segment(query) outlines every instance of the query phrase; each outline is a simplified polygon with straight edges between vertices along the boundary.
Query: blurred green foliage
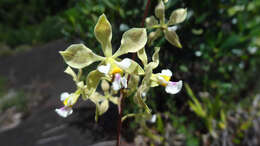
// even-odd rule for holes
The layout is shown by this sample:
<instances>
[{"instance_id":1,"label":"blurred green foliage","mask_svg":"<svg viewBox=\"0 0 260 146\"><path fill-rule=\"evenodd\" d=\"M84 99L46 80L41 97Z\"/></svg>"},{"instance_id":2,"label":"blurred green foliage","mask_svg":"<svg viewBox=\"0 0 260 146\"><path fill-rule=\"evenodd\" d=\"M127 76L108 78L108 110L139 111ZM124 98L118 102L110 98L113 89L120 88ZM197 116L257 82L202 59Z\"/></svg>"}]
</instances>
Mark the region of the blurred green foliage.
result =
<instances>
[{"instance_id":1,"label":"blurred green foliage","mask_svg":"<svg viewBox=\"0 0 260 146\"><path fill-rule=\"evenodd\" d=\"M174 80L182 80L190 85L185 88L188 90L183 89L181 94L178 94L173 97L168 95L163 92L163 88L153 90L149 95L148 103L152 108L154 113L157 112L170 115L166 122L163 117L161 124L157 124L156 130L160 133L165 132L165 123L170 122L177 131L177 133L186 135L186 144L191 145L199 142L195 133L199 136L210 133L225 129L226 124L224 119L229 111L236 108L238 104L242 106L251 106L247 102L243 102L252 91L258 79L258 75L260 63L260 14L260 0L205 0L200 2L189 0L170 0L166 5L167 10L166 13L167 18L174 9L182 7L187 8L188 12L188 19L178 27L177 32L184 48L180 49L171 46L164 38L156 40L155 44L161 46L160 57L161 62L159 68L154 72L158 72L164 68L168 68L174 71ZM145 5L146 1L138 0L134 1L120 0L98 0L94 1L86 0L60 0L56 1L46 0L47 1L40 0L36 1L32 0L0 0L0 42L13 47L23 44L27 44L31 45L48 41L63 37L67 38L67 40L79 40L85 43L91 48L99 48L97 41L91 41L94 39L93 30L98 17L104 12L112 24L113 32L113 44L119 45L122 32L130 27L139 27L142 20ZM152 1L150 7L148 16L152 15L157 1ZM136 113L136 109L130 107L124 111L127 113ZM147 53L149 57L153 52L153 48L147 48ZM133 102L130 98L124 102Z\"/></svg>"}]
</instances>

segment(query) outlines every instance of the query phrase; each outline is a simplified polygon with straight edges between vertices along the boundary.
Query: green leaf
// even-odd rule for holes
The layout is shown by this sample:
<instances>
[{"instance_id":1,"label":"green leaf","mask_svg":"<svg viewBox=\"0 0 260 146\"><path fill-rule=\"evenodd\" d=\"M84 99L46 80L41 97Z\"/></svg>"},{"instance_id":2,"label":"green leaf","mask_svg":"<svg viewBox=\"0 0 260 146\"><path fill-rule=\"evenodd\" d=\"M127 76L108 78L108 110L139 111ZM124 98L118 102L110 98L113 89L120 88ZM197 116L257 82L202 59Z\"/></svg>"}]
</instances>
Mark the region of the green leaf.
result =
<instances>
[{"instance_id":1,"label":"green leaf","mask_svg":"<svg viewBox=\"0 0 260 146\"><path fill-rule=\"evenodd\" d=\"M112 49L111 44L112 34L112 30L111 25L104 14L102 14L99 18L99 19L95 27L94 32L97 40L101 43L103 52L104 52L104 55L108 57L112 56Z\"/></svg>"},{"instance_id":2,"label":"green leaf","mask_svg":"<svg viewBox=\"0 0 260 146\"><path fill-rule=\"evenodd\" d=\"M86 81L88 93L87 94L88 96L92 96L95 92L98 85L101 79L104 75L104 74L99 72L98 70L93 70L95 71L91 71L88 75Z\"/></svg>"},{"instance_id":3,"label":"green leaf","mask_svg":"<svg viewBox=\"0 0 260 146\"><path fill-rule=\"evenodd\" d=\"M158 67L159 63L159 54L160 48L159 47L155 47L155 51L152 57L153 62L150 62L149 65L153 68L151 69L156 69L154 68Z\"/></svg>"},{"instance_id":4,"label":"green leaf","mask_svg":"<svg viewBox=\"0 0 260 146\"><path fill-rule=\"evenodd\" d=\"M147 64L147 56L145 50L145 48L143 48L137 52L138 59L139 58L142 62L145 67Z\"/></svg>"},{"instance_id":5,"label":"green leaf","mask_svg":"<svg viewBox=\"0 0 260 146\"><path fill-rule=\"evenodd\" d=\"M145 20L147 29L148 28L152 28L153 26L158 24L158 20L153 16L149 17L148 16Z\"/></svg>"},{"instance_id":6,"label":"green leaf","mask_svg":"<svg viewBox=\"0 0 260 146\"><path fill-rule=\"evenodd\" d=\"M147 41L147 36L146 29L142 28L132 28L124 33L122 37L121 44L120 48L117 51L113 56L113 58L115 58L121 55L129 53L134 53L138 51L144 47Z\"/></svg>"},{"instance_id":7,"label":"green leaf","mask_svg":"<svg viewBox=\"0 0 260 146\"><path fill-rule=\"evenodd\" d=\"M160 19L161 22L164 22L165 16L165 8L164 4L162 0L159 0L159 2L155 9L155 16Z\"/></svg>"},{"instance_id":8,"label":"green leaf","mask_svg":"<svg viewBox=\"0 0 260 146\"><path fill-rule=\"evenodd\" d=\"M186 19L187 15L187 9L186 9L181 8L177 9L171 13L170 20L169 18L168 25L172 25L177 24L182 22Z\"/></svg>"},{"instance_id":9,"label":"green leaf","mask_svg":"<svg viewBox=\"0 0 260 146\"><path fill-rule=\"evenodd\" d=\"M179 38L175 31L170 31L167 29L165 29L164 32L166 40L168 40L168 42L175 46L179 48L182 48L182 46L179 41Z\"/></svg>"},{"instance_id":10,"label":"green leaf","mask_svg":"<svg viewBox=\"0 0 260 146\"><path fill-rule=\"evenodd\" d=\"M62 56L67 64L72 67L75 68L80 69L85 67L88 66L94 62L99 61L104 59L103 57L99 56L94 53L88 48L85 45L81 44L72 44L74 45L70 45L65 51L61 51L59 52Z\"/></svg>"},{"instance_id":11,"label":"green leaf","mask_svg":"<svg viewBox=\"0 0 260 146\"><path fill-rule=\"evenodd\" d=\"M64 72L72 76L73 79L76 83L77 81L77 76L75 72L68 66Z\"/></svg>"}]
</instances>

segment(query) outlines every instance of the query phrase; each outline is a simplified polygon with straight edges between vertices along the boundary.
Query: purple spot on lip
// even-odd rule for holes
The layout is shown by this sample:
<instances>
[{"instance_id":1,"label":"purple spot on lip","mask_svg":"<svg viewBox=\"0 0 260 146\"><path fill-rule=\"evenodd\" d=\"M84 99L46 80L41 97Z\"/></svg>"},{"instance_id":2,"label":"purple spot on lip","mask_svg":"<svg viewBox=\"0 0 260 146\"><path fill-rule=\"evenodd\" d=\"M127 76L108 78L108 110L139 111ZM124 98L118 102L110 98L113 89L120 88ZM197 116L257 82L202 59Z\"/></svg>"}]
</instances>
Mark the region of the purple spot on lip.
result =
<instances>
[{"instance_id":1,"label":"purple spot on lip","mask_svg":"<svg viewBox=\"0 0 260 146\"><path fill-rule=\"evenodd\" d=\"M172 85L176 85L177 83L178 82L173 82L171 81L167 84Z\"/></svg>"},{"instance_id":2,"label":"purple spot on lip","mask_svg":"<svg viewBox=\"0 0 260 146\"><path fill-rule=\"evenodd\" d=\"M115 76L115 80L120 80L121 76L119 73L116 73Z\"/></svg>"}]
</instances>

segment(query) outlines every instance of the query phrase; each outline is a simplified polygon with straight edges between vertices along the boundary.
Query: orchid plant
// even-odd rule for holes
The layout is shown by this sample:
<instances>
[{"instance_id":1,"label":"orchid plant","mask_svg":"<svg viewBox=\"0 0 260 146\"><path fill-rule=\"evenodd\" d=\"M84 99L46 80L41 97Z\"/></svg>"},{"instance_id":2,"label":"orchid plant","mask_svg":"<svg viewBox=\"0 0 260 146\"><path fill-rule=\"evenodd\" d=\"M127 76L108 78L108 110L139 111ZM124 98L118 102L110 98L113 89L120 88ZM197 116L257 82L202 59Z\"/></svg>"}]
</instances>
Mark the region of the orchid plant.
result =
<instances>
[{"instance_id":1,"label":"orchid plant","mask_svg":"<svg viewBox=\"0 0 260 146\"><path fill-rule=\"evenodd\" d=\"M128 117L128 115L122 116L121 101L128 96L133 97L135 101L140 108L144 109L144 113L149 114L152 112L145 102L147 98L146 96L149 89L160 85L165 87L165 91L170 94L176 94L182 89L182 80L176 82L170 81L172 74L171 70L167 69L162 70L161 73L153 73L153 70L159 66L159 47L155 47L151 62L149 62L145 49L147 42L152 43L155 39L155 37L151 37L153 32L152 32L147 36L146 28L133 28L123 33L120 46L116 52L112 52L112 46L111 42L112 38L112 27L104 13L99 18L94 30L95 37L101 45L104 56L99 55L93 52L93 51L83 44L72 44L64 51L59 51L68 67L64 72L71 75L77 87L76 91L73 93L62 93L60 99L63 102L64 106L55 110L59 115L65 118L73 113L72 107L81 96L85 100L91 100L96 106L96 120L109 109L109 101L117 105L119 110L120 121ZM179 23L185 20L186 14L186 9L179 9L173 12L168 23L165 23L164 12L164 3L160 0L155 10L155 14L160 20L160 24L158 24L153 16L146 19L146 26L148 29L152 28L156 28L156 38L160 36L157 35L158 31L163 31L165 34L165 38L172 44L178 47L181 47L177 34L170 28L168 26ZM82 70L94 63L95 62L99 62L95 70L89 72L84 81L82 79ZM143 64L141 65L129 58L120 58L120 56L130 53L136 54ZM103 92L97 90L99 84L101 84L101 88ZM75 70L79 70L76 73Z\"/></svg>"}]
</instances>

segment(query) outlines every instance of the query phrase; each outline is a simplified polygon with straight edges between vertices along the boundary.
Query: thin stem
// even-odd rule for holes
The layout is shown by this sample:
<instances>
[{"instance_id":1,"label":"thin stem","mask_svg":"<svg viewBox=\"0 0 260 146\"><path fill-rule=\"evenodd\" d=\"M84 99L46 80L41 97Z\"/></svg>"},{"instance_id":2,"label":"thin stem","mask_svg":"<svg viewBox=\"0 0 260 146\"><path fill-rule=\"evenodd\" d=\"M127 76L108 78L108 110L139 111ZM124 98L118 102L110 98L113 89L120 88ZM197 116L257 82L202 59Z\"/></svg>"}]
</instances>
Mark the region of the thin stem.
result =
<instances>
[{"instance_id":1,"label":"thin stem","mask_svg":"<svg viewBox=\"0 0 260 146\"><path fill-rule=\"evenodd\" d=\"M117 142L116 146L120 146L120 134L122 126L122 119L121 121L122 117L123 105L122 105L124 97L124 89L121 89L120 91L120 95L118 105L118 111L119 115L117 129ZM151 3L151 0L147 0L146 6L145 8L145 12L142 20L141 27L144 27L145 20L147 16L150 3ZM134 61L136 57L136 53L135 52L132 56L132 58ZM131 77L132 76L128 75L127 82L128 83Z\"/></svg>"},{"instance_id":2,"label":"thin stem","mask_svg":"<svg viewBox=\"0 0 260 146\"><path fill-rule=\"evenodd\" d=\"M149 6L151 2L151 0L147 0L146 6L145 9L145 13L144 13L141 25L141 27L144 27L145 18L147 17Z\"/></svg>"},{"instance_id":3,"label":"thin stem","mask_svg":"<svg viewBox=\"0 0 260 146\"><path fill-rule=\"evenodd\" d=\"M120 90L120 95L118 105L118 114L119 114L117 131L117 145L115 146L120 146L120 134L122 126L122 122L121 118L122 120L122 115L123 105L122 104L124 96L123 89Z\"/></svg>"}]
</instances>

